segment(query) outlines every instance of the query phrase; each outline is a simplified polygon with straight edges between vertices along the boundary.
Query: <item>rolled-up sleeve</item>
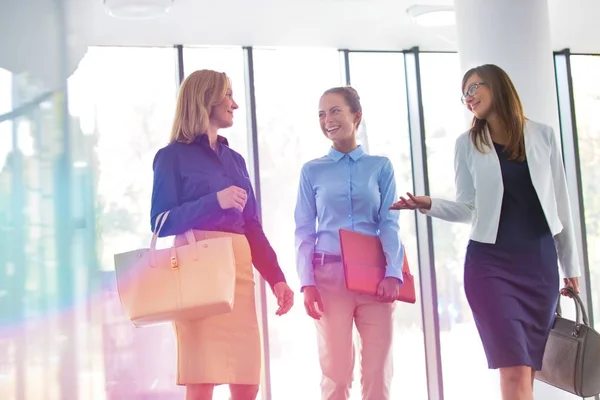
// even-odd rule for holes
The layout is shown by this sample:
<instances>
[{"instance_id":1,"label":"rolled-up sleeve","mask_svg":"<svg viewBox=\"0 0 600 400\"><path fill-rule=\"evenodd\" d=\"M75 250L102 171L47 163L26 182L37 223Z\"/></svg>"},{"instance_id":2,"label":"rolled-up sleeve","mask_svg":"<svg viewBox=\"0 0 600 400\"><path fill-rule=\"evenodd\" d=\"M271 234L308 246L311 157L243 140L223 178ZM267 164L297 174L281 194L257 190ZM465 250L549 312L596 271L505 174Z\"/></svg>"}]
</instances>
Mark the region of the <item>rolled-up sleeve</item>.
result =
<instances>
[{"instance_id":1,"label":"rolled-up sleeve","mask_svg":"<svg viewBox=\"0 0 600 400\"><path fill-rule=\"evenodd\" d=\"M454 201L437 198L431 198L431 210L421 210L422 213L431 217L435 217L449 222L468 223L472 222L476 214L475 205L475 195L476 193L472 177L468 166L465 152L470 140L469 135L462 135L457 140L455 146L455 155L454 160L455 174L456 200Z\"/></svg>"},{"instance_id":2,"label":"rolled-up sleeve","mask_svg":"<svg viewBox=\"0 0 600 400\"><path fill-rule=\"evenodd\" d=\"M217 199L217 193L211 193L195 200L179 204L179 187L181 178L178 172L176 155L166 147L157 152L153 164L154 176L151 203L151 228L154 232L157 216L166 211L170 211L169 215L160 232L159 236L163 237L182 234L186 231L193 228L195 224L201 223L213 215L221 209Z\"/></svg>"},{"instance_id":3,"label":"rolled-up sleeve","mask_svg":"<svg viewBox=\"0 0 600 400\"><path fill-rule=\"evenodd\" d=\"M301 288L315 285L314 270L312 262L316 240L316 223L317 213L314 189L310 182L309 167L305 164L301 171L296 205L294 214L296 227L295 232L296 255L297 271L299 277Z\"/></svg>"},{"instance_id":4,"label":"rolled-up sleeve","mask_svg":"<svg viewBox=\"0 0 600 400\"><path fill-rule=\"evenodd\" d=\"M396 198L396 186L394 172L392 164L389 159L386 158L380 173L379 181L379 185L381 197L381 204L379 212L379 235L387 262L385 276L396 278L403 282L402 271L404 256L404 249L399 234L399 214L388 209L394 202Z\"/></svg>"},{"instance_id":5,"label":"rolled-up sleeve","mask_svg":"<svg viewBox=\"0 0 600 400\"><path fill-rule=\"evenodd\" d=\"M580 260L578 252L568 190L561 149L553 130L549 127L548 132L551 149L551 169L554 185L558 216L563 227L562 231L555 236L555 240L558 258L565 277L571 278L581 276Z\"/></svg>"}]
</instances>

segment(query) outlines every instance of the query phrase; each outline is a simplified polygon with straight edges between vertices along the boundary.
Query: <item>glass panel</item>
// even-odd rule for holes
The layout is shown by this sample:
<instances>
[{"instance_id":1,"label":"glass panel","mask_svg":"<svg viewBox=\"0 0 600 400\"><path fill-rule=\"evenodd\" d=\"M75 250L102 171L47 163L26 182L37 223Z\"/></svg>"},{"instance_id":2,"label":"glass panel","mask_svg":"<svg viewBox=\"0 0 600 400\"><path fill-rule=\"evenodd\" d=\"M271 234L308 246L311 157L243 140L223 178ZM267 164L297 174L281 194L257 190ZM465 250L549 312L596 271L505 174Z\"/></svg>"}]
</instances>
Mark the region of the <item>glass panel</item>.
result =
<instances>
[{"instance_id":1,"label":"glass panel","mask_svg":"<svg viewBox=\"0 0 600 400\"><path fill-rule=\"evenodd\" d=\"M438 287L438 306L444 391L444 398L448 400L479 400L482 393L486 393L485 398L491 400L500 399L498 373L487 369L487 361L464 293L463 282L464 257L469 235L469 225L453 224L437 219L433 219L433 233L437 283ZM469 125L464 108L460 101L462 75L457 54L424 53L420 55L423 101L425 116L426 141L430 191L432 196L449 199L455 199L454 170L454 149L455 141L460 134L467 130ZM466 385L464 371L469 371L470 376Z\"/></svg>"},{"instance_id":2,"label":"glass panel","mask_svg":"<svg viewBox=\"0 0 600 400\"><path fill-rule=\"evenodd\" d=\"M0 116L4 115L12 110L12 105L13 101L12 96L12 82L13 78L12 73L4 69L0 68ZM12 146L11 134L12 128L12 122L9 120L0 123L0 171Z\"/></svg>"},{"instance_id":3,"label":"glass panel","mask_svg":"<svg viewBox=\"0 0 600 400\"><path fill-rule=\"evenodd\" d=\"M140 397L181 398L184 389L176 386L176 351L173 330L169 324L143 329L135 329L122 312L116 289L113 254L148 247L151 238L149 215L152 184L152 162L157 150L168 144L177 90L175 55L174 48L139 48L95 47L90 49L73 76L69 80L69 108L83 134L79 154L74 150L74 183L84 206L75 213L95 212L93 237L81 238L81 243L87 243L86 251L98 252L97 271L98 281L95 286L91 305L94 317L101 329L89 329L88 351L91 356L86 372L93 378L104 380L94 387L100 392L106 391L107 398L136 398ZM93 143L91 149L85 144Z\"/></svg>"},{"instance_id":4,"label":"glass panel","mask_svg":"<svg viewBox=\"0 0 600 400\"><path fill-rule=\"evenodd\" d=\"M412 178L411 151L409 136L404 67L404 58L403 54L383 53L350 53L350 73L352 85L359 93L363 109L363 117L359 132L359 141L368 153L389 157L394 166L398 194L413 190ZM394 354L394 376L391 393L393 398L427 399L427 384L421 313L421 309L418 304L397 303L395 315ZM405 246L417 290L417 298L420 298L419 271L414 212L401 212L401 238ZM353 387L353 395L360 399L360 386L357 382ZM359 365L357 361L355 377L359 377Z\"/></svg>"},{"instance_id":5,"label":"glass panel","mask_svg":"<svg viewBox=\"0 0 600 400\"><path fill-rule=\"evenodd\" d=\"M571 56L571 67L574 91L574 97L579 147L581 174L585 215L585 224L587 239L587 247L590 271L590 288L592 295L592 307L594 315L595 328L600 331L600 116L598 112L600 108L600 79L597 74L600 69L600 56L584 56Z\"/></svg>"},{"instance_id":6,"label":"glass panel","mask_svg":"<svg viewBox=\"0 0 600 400\"><path fill-rule=\"evenodd\" d=\"M0 398L37 398L56 399L73 387L66 381L60 379L61 374L69 374L69 362L67 353L78 350L72 341L65 342L65 337L74 338L76 334L72 326L62 323L68 321L77 323L81 321L75 311L78 307L59 290L64 272L57 267L62 264L56 252L58 231L61 221L57 220L57 204L60 200L57 194L67 188L57 177L58 160L64 149L64 136L60 121L60 95L56 95L50 103L39 104L17 118L0 124L4 152L0 171Z\"/></svg>"},{"instance_id":7,"label":"glass panel","mask_svg":"<svg viewBox=\"0 0 600 400\"><path fill-rule=\"evenodd\" d=\"M294 212L301 166L307 161L325 154L330 144L320 131L317 114L319 98L325 89L341 84L341 78L338 51L331 49L255 49L254 54L256 94L263 224L266 234L274 248L289 284L296 293L295 305L289 314L280 318L273 315L278 305L268 289L268 311L272 398L295 400L316 399L320 397L320 374L314 324L305 312L295 267L294 226Z\"/></svg>"},{"instance_id":8,"label":"glass panel","mask_svg":"<svg viewBox=\"0 0 600 400\"><path fill-rule=\"evenodd\" d=\"M12 110L12 101L13 103L12 94L12 84L13 76L11 72L0 67L0 115L4 114Z\"/></svg>"},{"instance_id":9,"label":"glass panel","mask_svg":"<svg viewBox=\"0 0 600 400\"><path fill-rule=\"evenodd\" d=\"M30 271L28 259L31 254L27 252L22 240L27 239L28 221L26 214L27 207L25 183L23 179L26 165L30 164L19 148L19 139L18 130L20 126L27 126L27 121L24 117L0 123L0 131L4 143L2 165L0 172L0 373L3 379L0 380L0 397L5 398L12 398L20 391L24 391L29 381L30 372L36 373L38 366L29 364L26 348L30 345L35 346L34 334L28 329L32 324L27 323L27 296L25 288L25 282ZM55 384L48 388L52 392L57 389ZM12 93L8 92L8 99L12 99Z\"/></svg>"},{"instance_id":10,"label":"glass panel","mask_svg":"<svg viewBox=\"0 0 600 400\"><path fill-rule=\"evenodd\" d=\"M247 159L248 151L248 139L246 109L245 76L244 65L244 53L242 47L185 47L183 51L184 61L184 70L186 77L195 70L204 69L212 69L221 72L225 72L231 80L234 98L239 107L235 114L235 121L233 126L227 129L221 130L219 134L227 138L231 148L238 152L245 158L247 163L251 161Z\"/></svg>"},{"instance_id":11,"label":"glass panel","mask_svg":"<svg viewBox=\"0 0 600 400\"><path fill-rule=\"evenodd\" d=\"M15 225L13 221L15 214L13 210L14 198L13 200L14 165L13 161L15 152L12 137L12 121L0 122L0 254L0 398L14 398L16 384L14 350L15 343L18 337L15 329L18 324L15 321L18 317L13 309L13 304L17 298L14 293L16 288L10 284L9 269L14 271L13 260L14 256L11 251L13 244L11 239L14 235ZM2 111L10 111L11 94L9 89L8 94L2 93L2 100L8 107ZM10 74L6 73L7 79L3 79L3 83L10 82Z\"/></svg>"},{"instance_id":12,"label":"glass panel","mask_svg":"<svg viewBox=\"0 0 600 400\"><path fill-rule=\"evenodd\" d=\"M151 237L149 215L152 180L152 163L156 151L168 143L173 115L176 91L174 48L95 47L90 49L73 76L69 80L69 105L71 114L78 118L83 132L96 138L96 170L98 205L100 213L98 222L101 233L100 269L113 270L113 254L130 249L147 246Z\"/></svg>"}]
</instances>

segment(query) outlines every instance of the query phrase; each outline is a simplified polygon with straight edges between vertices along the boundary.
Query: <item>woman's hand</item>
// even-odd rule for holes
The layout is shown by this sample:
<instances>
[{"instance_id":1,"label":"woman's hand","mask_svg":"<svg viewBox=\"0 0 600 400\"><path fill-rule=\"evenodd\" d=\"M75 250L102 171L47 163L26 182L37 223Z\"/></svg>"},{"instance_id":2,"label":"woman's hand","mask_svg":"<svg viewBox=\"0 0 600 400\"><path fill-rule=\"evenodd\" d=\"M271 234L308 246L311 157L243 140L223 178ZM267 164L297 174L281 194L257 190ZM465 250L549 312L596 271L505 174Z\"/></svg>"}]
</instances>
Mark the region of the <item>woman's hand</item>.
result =
<instances>
[{"instance_id":1,"label":"woman's hand","mask_svg":"<svg viewBox=\"0 0 600 400\"><path fill-rule=\"evenodd\" d=\"M316 320L318 320L322 317L323 311L323 305L321 297L318 290L316 286L305 286L303 290L304 296L304 304L307 315L311 317Z\"/></svg>"},{"instance_id":2,"label":"woman's hand","mask_svg":"<svg viewBox=\"0 0 600 400\"><path fill-rule=\"evenodd\" d=\"M579 288L578 277L574 277L570 278L564 278L564 286L572 289L574 293L579 294ZM561 289L561 294L568 297L572 297L569 293L569 292L563 289L562 291Z\"/></svg>"},{"instance_id":3,"label":"woman's hand","mask_svg":"<svg viewBox=\"0 0 600 400\"><path fill-rule=\"evenodd\" d=\"M431 198L428 196L415 196L407 191L407 198L401 196L400 199L389 207L390 210L413 210L420 209L429 210L431 207Z\"/></svg>"},{"instance_id":4,"label":"woman's hand","mask_svg":"<svg viewBox=\"0 0 600 400\"><path fill-rule=\"evenodd\" d=\"M246 204L247 198L247 193L245 190L233 185L227 188L217 192L217 199L220 206L223 210L231 208L234 208L241 212L242 212Z\"/></svg>"},{"instance_id":5,"label":"woman's hand","mask_svg":"<svg viewBox=\"0 0 600 400\"><path fill-rule=\"evenodd\" d=\"M400 290L400 282L397 278L391 277L387 277L380 281L377 290L377 297L379 301L387 303L392 303L398 298Z\"/></svg>"},{"instance_id":6,"label":"woman's hand","mask_svg":"<svg viewBox=\"0 0 600 400\"><path fill-rule=\"evenodd\" d=\"M293 305L294 301L294 294L286 282L279 282L274 285L273 291L276 297L279 308L276 312L276 315L280 316L286 314L290 310Z\"/></svg>"}]
</instances>

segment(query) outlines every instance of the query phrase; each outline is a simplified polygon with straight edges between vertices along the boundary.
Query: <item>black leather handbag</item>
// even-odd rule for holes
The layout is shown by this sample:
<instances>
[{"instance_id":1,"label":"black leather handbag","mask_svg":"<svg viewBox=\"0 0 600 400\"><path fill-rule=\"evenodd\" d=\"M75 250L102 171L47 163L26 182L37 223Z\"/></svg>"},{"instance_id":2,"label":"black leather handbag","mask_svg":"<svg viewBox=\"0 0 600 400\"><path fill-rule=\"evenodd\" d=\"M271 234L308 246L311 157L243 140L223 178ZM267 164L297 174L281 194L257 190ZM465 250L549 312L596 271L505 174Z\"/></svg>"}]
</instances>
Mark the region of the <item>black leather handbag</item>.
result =
<instances>
[{"instance_id":1,"label":"black leather handbag","mask_svg":"<svg viewBox=\"0 0 600 400\"><path fill-rule=\"evenodd\" d=\"M580 297L569 288L565 288L569 292L576 304L576 321L572 321L562 317L560 298L558 302L555 319L547 342L543 359L542 370L536 373L536 379L581 397L592 397L600 393L600 334L589 325L587 313Z\"/></svg>"}]
</instances>

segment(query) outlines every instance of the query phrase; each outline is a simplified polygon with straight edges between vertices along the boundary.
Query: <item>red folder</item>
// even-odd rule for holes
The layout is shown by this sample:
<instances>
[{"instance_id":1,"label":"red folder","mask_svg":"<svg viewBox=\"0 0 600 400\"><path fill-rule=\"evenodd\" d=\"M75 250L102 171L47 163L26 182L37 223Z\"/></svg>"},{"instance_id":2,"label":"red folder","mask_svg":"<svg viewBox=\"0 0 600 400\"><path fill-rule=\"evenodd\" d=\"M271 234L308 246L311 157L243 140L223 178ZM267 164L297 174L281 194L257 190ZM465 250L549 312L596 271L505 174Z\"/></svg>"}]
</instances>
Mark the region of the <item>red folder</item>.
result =
<instances>
[{"instance_id":1,"label":"red folder","mask_svg":"<svg viewBox=\"0 0 600 400\"><path fill-rule=\"evenodd\" d=\"M342 257L342 261L344 268L346 284L348 290L362 293L376 295L378 284L385 276L385 268L387 264L382 245L379 237L343 229L339 229ZM416 299L414 282L414 278L410 271L406 255L404 251L404 258L402 275L404 283L400 286L400 292L397 300L409 303L415 303Z\"/></svg>"}]
</instances>

